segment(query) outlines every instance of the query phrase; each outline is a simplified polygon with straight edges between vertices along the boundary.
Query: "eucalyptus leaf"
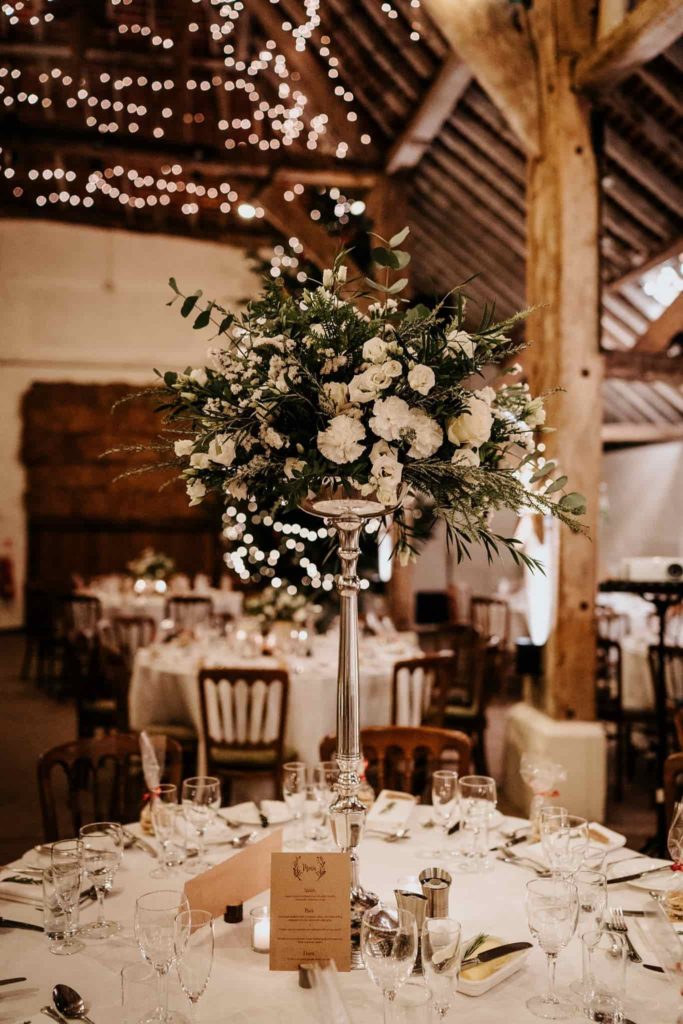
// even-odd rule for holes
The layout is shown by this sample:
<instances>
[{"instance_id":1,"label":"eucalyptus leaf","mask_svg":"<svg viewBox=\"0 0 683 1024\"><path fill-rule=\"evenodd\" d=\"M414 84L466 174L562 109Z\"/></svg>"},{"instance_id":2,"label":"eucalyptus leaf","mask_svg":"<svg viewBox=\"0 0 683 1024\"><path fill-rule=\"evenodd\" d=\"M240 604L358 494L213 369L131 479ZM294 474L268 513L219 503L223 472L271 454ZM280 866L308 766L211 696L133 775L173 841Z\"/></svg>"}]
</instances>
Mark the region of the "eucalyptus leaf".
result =
<instances>
[{"instance_id":1,"label":"eucalyptus leaf","mask_svg":"<svg viewBox=\"0 0 683 1024\"><path fill-rule=\"evenodd\" d=\"M389 244L392 248L396 246L401 245L405 240L410 232L409 226L406 226L400 231L389 239Z\"/></svg>"},{"instance_id":2,"label":"eucalyptus leaf","mask_svg":"<svg viewBox=\"0 0 683 1024\"><path fill-rule=\"evenodd\" d=\"M221 322L219 328L219 334L225 333L231 326L235 319L233 314L228 314Z\"/></svg>"},{"instance_id":3,"label":"eucalyptus leaf","mask_svg":"<svg viewBox=\"0 0 683 1024\"><path fill-rule=\"evenodd\" d=\"M166 371L163 376L164 382L169 388L175 385L177 381L177 373L172 371Z\"/></svg>"},{"instance_id":4,"label":"eucalyptus leaf","mask_svg":"<svg viewBox=\"0 0 683 1024\"><path fill-rule=\"evenodd\" d=\"M400 292L407 286L408 282L408 278L401 278L392 284L387 290L391 294L395 294Z\"/></svg>"},{"instance_id":5,"label":"eucalyptus leaf","mask_svg":"<svg viewBox=\"0 0 683 1024\"><path fill-rule=\"evenodd\" d=\"M204 328L211 322L211 312L209 307L199 313L194 322L193 327L196 330Z\"/></svg>"},{"instance_id":6,"label":"eucalyptus leaf","mask_svg":"<svg viewBox=\"0 0 683 1024\"><path fill-rule=\"evenodd\" d=\"M549 495L559 490L567 483L568 477L565 475L559 477L549 485L545 492L546 495Z\"/></svg>"},{"instance_id":7,"label":"eucalyptus leaf","mask_svg":"<svg viewBox=\"0 0 683 1024\"><path fill-rule=\"evenodd\" d=\"M181 308L181 314L185 319L192 313L201 293L198 292L191 296L188 296L184 301Z\"/></svg>"},{"instance_id":8,"label":"eucalyptus leaf","mask_svg":"<svg viewBox=\"0 0 683 1024\"><path fill-rule=\"evenodd\" d=\"M587 504L585 497L577 492L570 492L562 497L558 503L559 507L564 510L580 516L586 512Z\"/></svg>"},{"instance_id":9,"label":"eucalyptus leaf","mask_svg":"<svg viewBox=\"0 0 683 1024\"><path fill-rule=\"evenodd\" d=\"M399 250L394 250L393 255L397 261L397 269L402 269L410 263L411 257L409 253L405 251Z\"/></svg>"},{"instance_id":10,"label":"eucalyptus leaf","mask_svg":"<svg viewBox=\"0 0 683 1024\"><path fill-rule=\"evenodd\" d=\"M390 250L383 247L377 247L371 250L371 257L374 264L391 269L399 269L400 265L395 253Z\"/></svg>"},{"instance_id":11,"label":"eucalyptus leaf","mask_svg":"<svg viewBox=\"0 0 683 1024\"><path fill-rule=\"evenodd\" d=\"M176 294L179 295L181 294L174 277L169 277L169 285Z\"/></svg>"},{"instance_id":12,"label":"eucalyptus leaf","mask_svg":"<svg viewBox=\"0 0 683 1024\"><path fill-rule=\"evenodd\" d=\"M537 482L553 471L556 467L556 463L553 461L548 461L533 474L530 479L531 483Z\"/></svg>"}]
</instances>

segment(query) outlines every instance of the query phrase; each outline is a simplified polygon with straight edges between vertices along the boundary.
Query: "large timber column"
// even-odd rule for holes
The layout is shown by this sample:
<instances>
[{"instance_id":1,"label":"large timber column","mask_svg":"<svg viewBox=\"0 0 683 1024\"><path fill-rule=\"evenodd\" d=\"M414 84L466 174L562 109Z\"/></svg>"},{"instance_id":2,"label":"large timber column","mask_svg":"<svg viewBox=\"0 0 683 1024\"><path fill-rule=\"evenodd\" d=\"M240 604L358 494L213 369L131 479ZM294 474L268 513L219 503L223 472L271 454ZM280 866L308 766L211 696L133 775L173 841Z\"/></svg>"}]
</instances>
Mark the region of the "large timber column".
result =
<instances>
[{"instance_id":1,"label":"large timber column","mask_svg":"<svg viewBox=\"0 0 683 1024\"><path fill-rule=\"evenodd\" d=\"M601 398L599 232L599 181L591 136L589 105L571 88L572 70L577 56L590 46L593 30L589 4L554 0L536 0L529 22L536 55L540 143L538 156L530 155L527 194L527 303L541 307L531 315L526 328L533 345L525 354L525 365L532 390L543 391L560 385L566 392L548 400L549 420L558 431L547 436L548 455L557 460L572 489L583 493L589 502L586 520L593 539L560 530L557 579L557 620L545 651L545 709L556 718L594 719L595 651L594 614L597 568L596 542L601 456Z\"/></svg>"}]
</instances>

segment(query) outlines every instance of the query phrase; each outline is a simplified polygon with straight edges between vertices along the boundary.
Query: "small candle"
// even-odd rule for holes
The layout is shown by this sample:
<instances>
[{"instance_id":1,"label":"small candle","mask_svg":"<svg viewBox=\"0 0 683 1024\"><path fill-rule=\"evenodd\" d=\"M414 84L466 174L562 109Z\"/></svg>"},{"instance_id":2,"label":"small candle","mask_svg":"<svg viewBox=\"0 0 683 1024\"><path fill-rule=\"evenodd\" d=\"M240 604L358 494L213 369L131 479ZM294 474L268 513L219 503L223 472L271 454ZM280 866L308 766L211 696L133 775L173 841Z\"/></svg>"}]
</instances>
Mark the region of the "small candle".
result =
<instances>
[{"instance_id":1,"label":"small candle","mask_svg":"<svg viewBox=\"0 0 683 1024\"><path fill-rule=\"evenodd\" d=\"M265 953L269 952L270 944L270 920L268 907L260 907L251 911L250 915L252 924L252 948L254 952Z\"/></svg>"}]
</instances>

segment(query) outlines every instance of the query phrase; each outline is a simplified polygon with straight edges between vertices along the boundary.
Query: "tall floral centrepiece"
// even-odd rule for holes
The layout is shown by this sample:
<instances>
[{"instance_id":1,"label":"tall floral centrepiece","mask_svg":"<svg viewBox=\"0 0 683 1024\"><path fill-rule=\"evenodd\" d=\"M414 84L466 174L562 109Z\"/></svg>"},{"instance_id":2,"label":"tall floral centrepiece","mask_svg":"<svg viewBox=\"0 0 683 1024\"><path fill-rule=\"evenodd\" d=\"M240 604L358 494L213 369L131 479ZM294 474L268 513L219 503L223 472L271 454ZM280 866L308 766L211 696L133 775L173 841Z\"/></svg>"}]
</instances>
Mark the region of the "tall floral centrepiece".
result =
<instances>
[{"instance_id":1,"label":"tall floral centrepiece","mask_svg":"<svg viewBox=\"0 0 683 1024\"><path fill-rule=\"evenodd\" d=\"M160 387L167 423L179 436L171 444L192 505L201 502L209 491L219 492L226 502L249 498L264 512L300 507L324 519L337 534L342 571L336 582L341 606L336 741L341 780L331 814L336 843L351 854L353 869L352 902L356 927L362 910L376 899L360 886L355 849L362 835L365 811L357 796L360 751L357 622L358 540L364 521L391 514L396 530L398 556L404 561L414 555L404 499L411 494L428 500L461 558L473 544L482 543L490 556L506 547L515 560L536 567L514 540L492 533L491 516L499 508L550 514L577 531L586 503L581 495L565 490L566 476L555 476L555 463L544 460L541 438L546 429L543 397L532 397L511 359L524 346L510 335L523 314L498 323L487 308L476 330L466 329L466 298L459 289L433 309L399 298L408 281L391 277L409 263L409 254L399 248L409 233L406 229L373 249L374 265L382 270L383 283L365 278L350 280L348 253L342 252L320 282L308 281L296 295L268 278L262 295L236 316L196 292L186 297L170 280L183 317L193 317L196 330L213 325L217 335L204 367L164 373Z\"/></svg>"}]
</instances>

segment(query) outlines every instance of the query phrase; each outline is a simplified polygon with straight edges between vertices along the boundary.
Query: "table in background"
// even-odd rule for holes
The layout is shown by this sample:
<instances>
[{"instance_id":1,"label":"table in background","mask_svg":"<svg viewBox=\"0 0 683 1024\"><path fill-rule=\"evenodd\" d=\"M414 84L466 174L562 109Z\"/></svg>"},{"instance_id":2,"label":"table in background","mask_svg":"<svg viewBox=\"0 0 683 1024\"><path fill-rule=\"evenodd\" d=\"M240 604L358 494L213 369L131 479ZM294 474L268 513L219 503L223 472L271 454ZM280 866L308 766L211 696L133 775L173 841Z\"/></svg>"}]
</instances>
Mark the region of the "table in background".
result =
<instances>
[{"instance_id":1,"label":"table in background","mask_svg":"<svg viewBox=\"0 0 683 1024\"><path fill-rule=\"evenodd\" d=\"M167 601L172 597L197 597L208 598L212 601L213 609L216 614L228 614L238 619L242 610L243 596L242 592L211 589L202 592L190 591L175 594L169 591L164 594L146 593L139 595L132 593L118 593L105 589L92 588L81 592L97 598L101 604L104 618L108 619L116 615L138 615L152 617L158 625L164 617Z\"/></svg>"}]
</instances>

